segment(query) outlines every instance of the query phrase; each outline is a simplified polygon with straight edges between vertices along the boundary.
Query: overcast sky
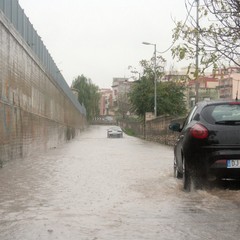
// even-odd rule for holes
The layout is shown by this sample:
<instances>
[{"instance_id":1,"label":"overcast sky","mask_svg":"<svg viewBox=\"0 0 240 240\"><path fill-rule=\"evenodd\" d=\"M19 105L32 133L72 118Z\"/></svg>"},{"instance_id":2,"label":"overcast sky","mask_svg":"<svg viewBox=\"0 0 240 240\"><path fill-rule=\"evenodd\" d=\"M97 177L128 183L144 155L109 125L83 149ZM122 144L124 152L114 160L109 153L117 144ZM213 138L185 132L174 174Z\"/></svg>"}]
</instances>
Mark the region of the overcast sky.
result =
<instances>
[{"instance_id":1,"label":"overcast sky","mask_svg":"<svg viewBox=\"0 0 240 240\"><path fill-rule=\"evenodd\" d=\"M186 16L185 0L84 0L19 0L19 4L24 10L36 30L40 36L68 84L71 85L73 79L82 74L91 79L93 83L97 85L101 88L111 88L113 77L129 77L132 75L128 67L130 65L140 70L139 62L143 59L149 60L153 55L154 47L142 44L143 41L157 44L157 51L161 52L167 49L172 43L172 31L174 27L173 19L184 21ZM172 60L170 50L164 56L167 60L168 66L172 65L176 68L182 66L174 60Z\"/></svg>"}]
</instances>

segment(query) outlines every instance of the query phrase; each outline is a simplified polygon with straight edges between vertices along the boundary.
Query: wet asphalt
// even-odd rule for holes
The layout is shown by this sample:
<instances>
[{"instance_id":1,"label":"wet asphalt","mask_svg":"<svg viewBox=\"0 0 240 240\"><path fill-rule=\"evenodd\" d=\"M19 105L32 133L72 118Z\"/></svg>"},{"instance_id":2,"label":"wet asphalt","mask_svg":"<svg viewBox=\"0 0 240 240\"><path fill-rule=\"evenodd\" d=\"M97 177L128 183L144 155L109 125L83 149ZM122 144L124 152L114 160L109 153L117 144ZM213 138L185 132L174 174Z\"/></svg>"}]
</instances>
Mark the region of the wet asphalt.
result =
<instances>
[{"instance_id":1,"label":"wet asphalt","mask_svg":"<svg viewBox=\"0 0 240 240\"><path fill-rule=\"evenodd\" d=\"M0 240L46 240L50 239L69 240L132 240L144 239L155 240L189 240L203 239L232 240L239 239L240 227L240 189L239 184L224 183L214 184L202 190L195 190L189 193L183 192L181 180L173 179L173 151L171 147L124 135L122 139L107 139L107 126L92 126L75 140L44 153L40 153L25 159L11 161L0 168Z\"/></svg>"}]
</instances>

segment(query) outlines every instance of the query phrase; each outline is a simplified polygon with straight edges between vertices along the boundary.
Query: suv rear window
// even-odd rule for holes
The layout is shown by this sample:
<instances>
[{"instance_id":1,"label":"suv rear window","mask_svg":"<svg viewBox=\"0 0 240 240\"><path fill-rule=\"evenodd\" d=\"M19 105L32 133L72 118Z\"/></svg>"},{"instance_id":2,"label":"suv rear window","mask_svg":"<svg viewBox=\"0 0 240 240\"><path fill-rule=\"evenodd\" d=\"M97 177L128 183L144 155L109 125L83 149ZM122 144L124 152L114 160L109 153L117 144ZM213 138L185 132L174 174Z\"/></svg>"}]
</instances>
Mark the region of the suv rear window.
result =
<instances>
[{"instance_id":1,"label":"suv rear window","mask_svg":"<svg viewBox=\"0 0 240 240\"><path fill-rule=\"evenodd\" d=\"M240 105L237 101L236 103L232 102L234 103L228 103L213 105L209 105L204 108L203 109L201 114L206 121L212 124L240 124Z\"/></svg>"}]
</instances>

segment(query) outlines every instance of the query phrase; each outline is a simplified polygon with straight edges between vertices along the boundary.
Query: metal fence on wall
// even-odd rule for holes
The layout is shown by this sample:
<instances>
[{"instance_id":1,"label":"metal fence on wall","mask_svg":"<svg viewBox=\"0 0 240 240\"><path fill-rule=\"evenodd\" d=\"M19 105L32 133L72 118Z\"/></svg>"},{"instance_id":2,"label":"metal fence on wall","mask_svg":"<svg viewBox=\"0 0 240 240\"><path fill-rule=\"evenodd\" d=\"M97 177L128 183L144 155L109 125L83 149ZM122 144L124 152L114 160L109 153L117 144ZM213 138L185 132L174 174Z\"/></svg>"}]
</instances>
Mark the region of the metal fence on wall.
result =
<instances>
[{"instance_id":1,"label":"metal fence on wall","mask_svg":"<svg viewBox=\"0 0 240 240\"><path fill-rule=\"evenodd\" d=\"M52 58L46 47L37 32L33 27L33 26L29 20L29 18L25 15L24 11L20 6L18 0L0 0L0 9L9 20L35 54L39 59L44 68L61 88L74 105L82 114L86 115L86 111L85 107L80 104L70 89L60 71L55 63Z\"/></svg>"}]
</instances>

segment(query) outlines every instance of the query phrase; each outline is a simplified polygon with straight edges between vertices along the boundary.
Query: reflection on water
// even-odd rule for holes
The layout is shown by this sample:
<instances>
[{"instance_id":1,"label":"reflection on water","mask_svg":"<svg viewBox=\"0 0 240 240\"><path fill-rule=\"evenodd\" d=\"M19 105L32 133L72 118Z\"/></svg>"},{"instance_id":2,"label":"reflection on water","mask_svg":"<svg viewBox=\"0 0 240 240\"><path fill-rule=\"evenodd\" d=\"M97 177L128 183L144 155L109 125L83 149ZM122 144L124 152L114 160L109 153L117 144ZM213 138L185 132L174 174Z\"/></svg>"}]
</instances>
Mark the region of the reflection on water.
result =
<instances>
[{"instance_id":1,"label":"reflection on water","mask_svg":"<svg viewBox=\"0 0 240 240\"><path fill-rule=\"evenodd\" d=\"M153 240L164 239L238 239L240 227L240 189L216 185L203 190L186 193L182 191L181 181L173 178L172 173L172 165L173 159L172 148L126 136L121 139L108 139L105 126L94 126L72 142L51 150L47 153L26 159L13 161L4 166L0 171L0 240L6 240L59 239L64 240L95 239L149 239Z\"/></svg>"}]
</instances>

